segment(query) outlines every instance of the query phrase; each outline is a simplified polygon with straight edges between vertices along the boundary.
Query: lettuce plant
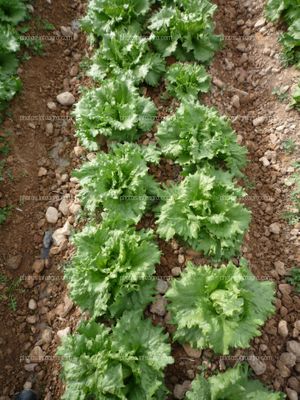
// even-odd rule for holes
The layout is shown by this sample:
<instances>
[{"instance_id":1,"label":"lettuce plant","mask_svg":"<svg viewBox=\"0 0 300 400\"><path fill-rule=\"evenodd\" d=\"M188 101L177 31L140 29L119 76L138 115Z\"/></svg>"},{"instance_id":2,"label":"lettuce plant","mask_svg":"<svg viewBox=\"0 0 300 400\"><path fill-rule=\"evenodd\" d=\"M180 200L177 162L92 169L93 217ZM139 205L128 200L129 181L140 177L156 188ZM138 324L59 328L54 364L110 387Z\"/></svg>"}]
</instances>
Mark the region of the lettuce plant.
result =
<instances>
[{"instance_id":1,"label":"lettuce plant","mask_svg":"<svg viewBox=\"0 0 300 400\"><path fill-rule=\"evenodd\" d=\"M25 3L21 0L0 0L0 23L3 23L11 25L16 25L25 19L27 13Z\"/></svg>"},{"instance_id":2,"label":"lettuce plant","mask_svg":"<svg viewBox=\"0 0 300 400\"><path fill-rule=\"evenodd\" d=\"M113 4L111 0L90 0L89 2L86 16L81 21L83 29L89 34L92 40L98 39L120 27L129 27L137 33L139 32L144 19L150 8L151 2L150 0L113 0Z\"/></svg>"},{"instance_id":3,"label":"lettuce plant","mask_svg":"<svg viewBox=\"0 0 300 400\"><path fill-rule=\"evenodd\" d=\"M296 20L300 15L300 9L299 11L300 1L298 0L268 0L266 6L266 15L267 19L273 22L278 21L282 16L286 22L290 22Z\"/></svg>"},{"instance_id":4,"label":"lettuce plant","mask_svg":"<svg viewBox=\"0 0 300 400\"><path fill-rule=\"evenodd\" d=\"M160 400L165 398L167 391L163 383L164 377L163 370L169 364L173 363L173 359L170 355L171 348L161 327L153 326L150 320L142 320L139 313L127 311L117 323L116 327L112 329L94 322L82 323L75 334L64 338L63 342L58 351L58 355L62 356L63 377L66 382L66 390L62 398L64 400L85 400L89 399L106 400Z\"/></svg>"},{"instance_id":5,"label":"lettuce plant","mask_svg":"<svg viewBox=\"0 0 300 400\"><path fill-rule=\"evenodd\" d=\"M102 209L110 217L114 218L118 216L129 223L137 223L140 219L150 203L153 197L158 195L159 190L159 186L149 174L147 164L141 147L135 144L128 143L121 145L112 145L110 153L99 152L93 160L82 165L80 169L74 172L74 176L78 178L81 185L80 198L85 209L89 214L93 214L98 209Z\"/></svg>"},{"instance_id":6,"label":"lettuce plant","mask_svg":"<svg viewBox=\"0 0 300 400\"><path fill-rule=\"evenodd\" d=\"M146 97L140 96L132 81L120 77L119 79L105 81L100 88L91 89L85 92L77 104L74 114L76 119L77 129L77 135L84 146L91 150L98 150L100 140L104 137L118 141L133 141L143 132L150 130L153 124L156 113L156 108L153 102Z\"/></svg>"},{"instance_id":7,"label":"lettuce plant","mask_svg":"<svg viewBox=\"0 0 300 400\"><path fill-rule=\"evenodd\" d=\"M101 81L108 77L118 78L127 73L134 82L138 84L144 81L151 86L156 86L161 76L165 69L165 62L160 55L150 50L148 40L130 31L120 30L115 32L105 35L99 49L95 53L93 57L93 63L88 73L94 80Z\"/></svg>"},{"instance_id":8,"label":"lettuce plant","mask_svg":"<svg viewBox=\"0 0 300 400\"><path fill-rule=\"evenodd\" d=\"M284 396L283 393L269 391L259 380L249 380L248 376L249 374L247 364L238 364L238 365L230 369L223 373L219 373L206 379L199 374L193 382L191 390L187 392L186 397L187 400L251 400L255 399L264 400L283 400Z\"/></svg>"},{"instance_id":9,"label":"lettuce plant","mask_svg":"<svg viewBox=\"0 0 300 400\"><path fill-rule=\"evenodd\" d=\"M228 354L230 348L246 348L250 346L250 339L260 335L259 328L264 324L266 320L276 310L273 304L274 296L274 286L272 282L256 280L243 260L242 266L237 267L231 262L226 266L219 268L207 266L198 266L188 263L187 267L179 280L174 280L171 287L165 295L170 302L168 308L172 316L172 323L178 327L173 337L181 343L189 343L192 347L201 349L210 348L217 353Z\"/></svg>"},{"instance_id":10,"label":"lettuce plant","mask_svg":"<svg viewBox=\"0 0 300 400\"><path fill-rule=\"evenodd\" d=\"M205 167L194 174L188 175L180 184L171 186L166 189L166 201L161 207L157 222L158 226L157 231L161 238L169 240L175 236L184 239L195 251L201 251L217 260L225 258L229 258L238 252L245 232L249 226L250 214L237 200L245 195L243 190L235 185L230 174L209 167Z\"/></svg>"},{"instance_id":11,"label":"lettuce plant","mask_svg":"<svg viewBox=\"0 0 300 400\"><path fill-rule=\"evenodd\" d=\"M188 0L183 9L180 5L164 6L151 17L149 28L152 33L153 45L165 56L173 55L178 59L182 61L189 60L196 60L205 63L210 62L215 52L220 48L221 42L221 37L214 34L214 26L212 18L217 6L207 1Z\"/></svg>"},{"instance_id":12,"label":"lettuce plant","mask_svg":"<svg viewBox=\"0 0 300 400\"><path fill-rule=\"evenodd\" d=\"M230 125L230 122L224 117L220 116L216 110L196 103L189 102L180 106L174 114L167 118L159 125L157 133L158 141L161 147L161 151L165 156L174 160L183 167L186 172L190 172L195 171L196 166L200 166L204 163L208 161L216 166L224 166L231 172L236 175L241 175L240 169L246 165L246 149L237 144L236 136Z\"/></svg>"},{"instance_id":13,"label":"lettuce plant","mask_svg":"<svg viewBox=\"0 0 300 400\"><path fill-rule=\"evenodd\" d=\"M293 22L289 27L287 31L280 36L279 41L283 47L283 58L287 64L295 64L300 69L300 12L298 19Z\"/></svg>"},{"instance_id":14,"label":"lettuce plant","mask_svg":"<svg viewBox=\"0 0 300 400\"><path fill-rule=\"evenodd\" d=\"M73 238L77 251L65 273L65 277L69 283L71 296L83 310L88 310L93 317L107 314L114 317L121 315L124 310L138 310L143 311L147 304L151 303L155 290L155 282L151 278L155 271L155 264L159 262L160 252L155 242L151 231L137 231L131 227L113 227L113 221L107 220L99 226L87 225L82 232L76 234Z\"/></svg>"},{"instance_id":15,"label":"lettuce plant","mask_svg":"<svg viewBox=\"0 0 300 400\"><path fill-rule=\"evenodd\" d=\"M199 92L205 93L209 91L211 83L211 78L207 73L204 67L195 63L173 63L168 69L166 75L166 82L167 80L166 88L169 94L181 100L193 99L197 99Z\"/></svg>"}]
</instances>

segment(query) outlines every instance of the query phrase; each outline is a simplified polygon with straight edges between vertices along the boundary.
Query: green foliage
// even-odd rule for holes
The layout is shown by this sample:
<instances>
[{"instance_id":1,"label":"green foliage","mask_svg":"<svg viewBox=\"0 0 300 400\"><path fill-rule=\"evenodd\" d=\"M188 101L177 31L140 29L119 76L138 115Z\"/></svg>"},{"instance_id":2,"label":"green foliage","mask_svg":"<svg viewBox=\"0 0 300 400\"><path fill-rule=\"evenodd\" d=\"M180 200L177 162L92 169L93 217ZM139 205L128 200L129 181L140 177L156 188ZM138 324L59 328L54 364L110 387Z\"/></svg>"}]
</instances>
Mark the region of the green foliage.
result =
<instances>
[{"instance_id":1,"label":"green foliage","mask_svg":"<svg viewBox=\"0 0 300 400\"><path fill-rule=\"evenodd\" d=\"M164 239L169 240L175 236L184 239L194 250L202 252L218 260L223 258L227 259L237 253L243 240L243 236L249 225L250 213L237 200L245 195L242 189L235 186L230 174L207 167L192 175L188 175L179 185L174 185L166 189L166 201L161 208L157 222L158 226L157 233Z\"/></svg>"},{"instance_id":2,"label":"green foliage","mask_svg":"<svg viewBox=\"0 0 300 400\"><path fill-rule=\"evenodd\" d=\"M22 0L0 0L0 23L8 24L12 25L16 25L25 19L27 14L26 6Z\"/></svg>"},{"instance_id":3,"label":"green foliage","mask_svg":"<svg viewBox=\"0 0 300 400\"><path fill-rule=\"evenodd\" d=\"M279 41L283 47L283 55L284 61L288 64L296 64L297 67L300 68L300 0L268 0L266 7L266 15L269 20L273 22L278 21L281 17L288 24L288 31L281 35Z\"/></svg>"},{"instance_id":4,"label":"green foliage","mask_svg":"<svg viewBox=\"0 0 300 400\"><path fill-rule=\"evenodd\" d=\"M9 215L11 208L12 207L7 206L5 207L0 207L0 225L4 223L7 219ZM0 180L1 182L1 178L0 176Z\"/></svg>"},{"instance_id":5,"label":"green foliage","mask_svg":"<svg viewBox=\"0 0 300 400\"><path fill-rule=\"evenodd\" d=\"M184 9L180 5L164 6L151 17L149 28L152 33L153 45L165 56L174 55L177 59L182 61L189 60L196 60L205 63L210 62L214 54L220 47L222 41L221 37L214 34L214 25L212 17L217 7L208 1L200 2L196 0L190 0L184 3Z\"/></svg>"},{"instance_id":6,"label":"green foliage","mask_svg":"<svg viewBox=\"0 0 300 400\"><path fill-rule=\"evenodd\" d=\"M77 233L72 239L78 251L65 271L65 275L71 290L71 296L83 310L88 310L93 317L107 314L114 317L119 316L126 310L138 310L143 311L147 304L151 303L155 290L155 281L150 279L155 272L155 264L159 262L160 252L153 239L152 231L137 231L133 228L123 227L114 227L114 222L106 219L101 226L86 226L81 233Z\"/></svg>"},{"instance_id":7,"label":"green foliage","mask_svg":"<svg viewBox=\"0 0 300 400\"><path fill-rule=\"evenodd\" d=\"M297 146L294 140L290 138L288 139L287 139L282 142L283 150L288 153L292 153L296 150Z\"/></svg>"},{"instance_id":8,"label":"green foliage","mask_svg":"<svg viewBox=\"0 0 300 400\"><path fill-rule=\"evenodd\" d=\"M198 65L194 63L174 63L169 67L167 71L166 76L167 83L166 88L169 94L179 99L180 100L197 99L199 92L205 93L210 90L211 82L211 77L207 73L204 66Z\"/></svg>"},{"instance_id":9,"label":"green foliage","mask_svg":"<svg viewBox=\"0 0 300 400\"><path fill-rule=\"evenodd\" d=\"M170 346L167 342L167 337L159 326L154 327L149 320L142 320L139 313L133 312L123 313L122 317L117 323L116 327L112 330L95 322L82 323L78 329L75 335L66 337L57 353L62 356L63 376L67 384L66 390L62 398L64 400L84 400L89 399L106 400L160 400L164 398L167 392L163 382L163 371L165 367L173 362Z\"/></svg>"},{"instance_id":10,"label":"green foliage","mask_svg":"<svg viewBox=\"0 0 300 400\"><path fill-rule=\"evenodd\" d=\"M137 88L135 88L133 82L123 77L116 80L108 80L104 82L100 88L92 89L85 92L77 104L74 114L77 125L77 135L84 146L91 150L98 150L100 138L105 136L111 140L122 141L133 141L143 132L150 130L153 124L156 113L156 108L153 102L149 99L139 95Z\"/></svg>"},{"instance_id":11,"label":"green foliage","mask_svg":"<svg viewBox=\"0 0 300 400\"><path fill-rule=\"evenodd\" d=\"M283 393L277 392L278 393L270 392L259 380L249 380L248 366L245 364L238 364L237 366L223 373L219 373L206 379L201 375L198 375L194 381L193 381L191 390L187 392L186 397L187 400L223 400L227 399L234 400L251 400L255 399L264 400L283 400L284 396Z\"/></svg>"},{"instance_id":12,"label":"green foliage","mask_svg":"<svg viewBox=\"0 0 300 400\"><path fill-rule=\"evenodd\" d=\"M92 40L98 39L120 27L129 27L137 33L139 32L144 19L150 8L150 0L114 0L112 5L112 0L90 0L88 6L87 14L82 20L82 27L90 36Z\"/></svg>"},{"instance_id":13,"label":"green foliage","mask_svg":"<svg viewBox=\"0 0 300 400\"><path fill-rule=\"evenodd\" d=\"M300 111L300 81L299 83L292 95L292 100L291 104L292 106Z\"/></svg>"},{"instance_id":14,"label":"green foliage","mask_svg":"<svg viewBox=\"0 0 300 400\"><path fill-rule=\"evenodd\" d=\"M101 81L108 77L118 78L126 73L137 85L143 81L152 86L156 86L161 76L165 69L165 62L160 55L152 52L149 47L148 40L136 34L130 30L120 30L104 36L99 49L95 53L93 57L93 63L91 68L88 72L89 76L96 80Z\"/></svg>"},{"instance_id":15,"label":"green foliage","mask_svg":"<svg viewBox=\"0 0 300 400\"><path fill-rule=\"evenodd\" d=\"M17 304L16 293L21 291L20 285L21 283L21 279L17 278L18 279L13 279L1 273L0 274L0 284L1 286L0 301L3 302L7 303L8 308L12 311L16 311L17 307ZM0 225L1 223L1 211L2 209L0 207Z\"/></svg>"},{"instance_id":16,"label":"green foliage","mask_svg":"<svg viewBox=\"0 0 300 400\"><path fill-rule=\"evenodd\" d=\"M135 144L128 143L121 145L112 145L110 153L99 152L93 160L82 165L80 169L73 173L79 180L82 188L80 192L80 197L85 208L88 213L92 214L101 207L112 219L119 217L128 222L137 223L151 202L152 196L157 196L159 192L159 186L148 173L148 169L142 148Z\"/></svg>"},{"instance_id":17,"label":"green foliage","mask_svg":"<svg viewBox=\"0 0 300 400\"><path fill-rule=\"evenodd\" d=\"M267 19L273 22L274 22L278 21L282 16L286 21L296 20L295 19L299 17L300 13L299 7L300 5L300 1L298 0L268 0L266 6L266 13Z\"/></svg>"},{"instance_id":18,"label":"green foliage","mask_svg":"<svg viewBox=\"0 0 300 400\"><path fill-rule=\"evenodd\" d=\"M292 64L296 64L296 67L300 68L300 14L299 19L295 20L288 28L287 32L282 34L279 40L283 47L283 57L285 61L288 65Z\"/></svg>"},{"instance_id":19,"label":"green foliage","mask_svg":"<svg viewBox=\"0 0 300 400\"><path fill-rule=\"evenodd\" d=\"M290 284L294 286L296 292L300 293L300 268L296 267L293 267L290 271L290 276L287 277L286 281Z\"/></svg>"},{"instance_id":20,"label":"green foliage","mask_svg":"<svg viewBox=\"0 0 300 400\"><path fill-rule=\"evenodd\" d=\"M12 76L1 79L1 74L0 77L0 111L2 111L6 108L7 102L11 100L15 95L21 89L22 85L21 81L18 77L14 76Z\"/></svg>"},{"instance_id":21,"label":"green foliage","mask_svg":"<svg viewBox=\"0 0 300 400\"><path fill-rule=\"evenodd\" d=\"M260 335L259 329L270 315L274 313L275 308L272 303L274 299L274 285L267 281L257 281L244 262L239 268L230 262L227 266L216 268L208 266L195 266L190 262L179 280L174 280L171 287L165 295L170 302L168 307L172 317L171 323L175 324L177 329L173 337L181 343L188 343L194 348L211 348L214 352L228 355L230 348L245 348L250 347L250 340L254 337Z\"/></svg>"},{"instance_id":22,"label":"green foliage","mask_svg":"<svg viewBox=\"0 0 300 400\"><path fill-rule=\"evenodd\" d=\"M167 118L158 126L157 137L163 154L172 159L183 167L185 172L194 172L197 166L201 166L208 161L218 167L225 167L234 174L241 176L240 169L246 165L246 149L237 144L236 136L230 125L229 121L215 110L199 104L200 103L184 103L177 109L176 113Z\"/></svg>"}]
</instances>

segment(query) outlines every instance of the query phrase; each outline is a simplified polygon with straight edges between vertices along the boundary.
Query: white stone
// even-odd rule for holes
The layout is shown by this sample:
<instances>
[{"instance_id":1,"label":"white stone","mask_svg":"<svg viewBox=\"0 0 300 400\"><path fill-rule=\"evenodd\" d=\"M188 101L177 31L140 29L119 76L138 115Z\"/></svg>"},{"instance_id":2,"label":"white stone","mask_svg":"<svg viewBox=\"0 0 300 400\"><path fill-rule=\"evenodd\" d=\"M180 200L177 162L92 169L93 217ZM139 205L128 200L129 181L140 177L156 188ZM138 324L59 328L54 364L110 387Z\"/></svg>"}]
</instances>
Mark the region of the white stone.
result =
<instances>
[{"instance_id":1,"label":"white stone","mask_svg":"<svg viewBox=\"0 0 300 400\"><path fill-rule=\"evenodd\" d=\"M261 116L262 117L258 117L253 120L253 126L255 126L255 127L260 125L265 122L265 117Z\"/></svg>"},{"instance_id":2,"label":"white stone","mask_svg":"<svg viewBox=\"0 0 300 400\"><path fill-rule=\"evenodd\" d=\"M272 223L269 228L271 233L275 234L279 234L281 229L280 226L280 224L278 223Z\"/></svg>"},{"instance_id":3,"label":"white stone","mask_svg":"<svg viewBox=\"0 0 300 400\"><path fill-rule=\"evenodd\" d=\"M58 220L58 210L54 207L48 207L47 211L46 212L46 219L48 223L55 224Z\"/></svg>"},{"instance_id":4,"label":"white stone","mask_svg":"<svg viewBox=\"0 0 300 400\"><path fill-rule=\"evenodd\" d=\"M57 100L61 105L66 106L70 106L74 104L76 100L73 94L69 92L62 92L64 93L60 93L57 97Z\"/></svg>"},{"instance_id":5,"label":"white stone","mask_svg":"<svg viewBox=\"0 0 300 400\"><path fill-rule=\"evenodd\" d=\"M256 356L252 355L251 355L248 360L249 364L255 373L258 376L263 374L266 370L266 365L263 361L259 360Z\"/></svg>"},{"instance_id":6,"label":"white stone","mask_svg":"<svg viewBox=\"0 0 300 400\"><path fill-rule=\"evenodd\" d=\"M60 201L59 208L58 208L64 216L67 216L69 213L69 208L67 200L64 198Z\"/></svg>"},{"instance_id":7,"label":"white stone","mask_svg":"<svg viewBox=\"0 0 300 400\"><path fill-rule=\"evenodd\" d=\"M67 327L63 329L58 331L57 334L57 335L59 338L60 339L61 339L68 335L68 333L69 335L71 331L70 327Z\"/></svg>"},{"instance_id":8,"label":"white stone","mask_svg":"<svg viewBox=\"0 0 300 400\"><path fill-rule=\"evenodd\" d=\"M281 320L278 325L278 332L281 337L287 337L289 332L288 329L287 322L285 320Z\"/></svg>"},{"instance_id":9,"label":"white stone","mask_svg":"<svg viewBox=\"0 0 300 400\"><path fill-rule=\"evenodd\" d=\"M28 304L28 308L31 310L36 310L37 308L37 304L35 300L34 299L30 299Z\"/></svg>"}]
</instances>

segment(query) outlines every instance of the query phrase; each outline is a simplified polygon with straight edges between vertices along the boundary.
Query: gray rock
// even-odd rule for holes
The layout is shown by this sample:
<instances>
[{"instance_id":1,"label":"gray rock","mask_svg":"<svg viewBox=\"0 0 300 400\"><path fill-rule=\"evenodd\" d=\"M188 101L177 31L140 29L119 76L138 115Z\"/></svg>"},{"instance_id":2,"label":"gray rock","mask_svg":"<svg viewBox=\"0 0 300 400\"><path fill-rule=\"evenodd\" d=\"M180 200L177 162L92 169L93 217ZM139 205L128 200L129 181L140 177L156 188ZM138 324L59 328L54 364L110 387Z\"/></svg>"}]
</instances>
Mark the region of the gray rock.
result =
<instances>
[{"instance_id":1,"label":"gray rock","mask_svg":"<svg viewBox=\"0 0 300 400\"><path fill-rule=\"evenodd\" d=\"M297 357L297 361L300 361L300 343L294 340L292 341L288 341L287 344L287 348L288 352L292 353Z\"/></svg>"},{"instance_id":2,"label":"gray rock","mask_svg":"<svg viewBox=\"0 0 300 400\"><path fill-rule=\"evenodd\" d=\"M197 349L192 348L189 344L184 344L183 347L186 353L189 357L196 358L196 359L201 357L202 351Z\"/></svg>"},{"instance_id":3,"label":"gray rock","mask_svg":"<svg viewBox=\"0 0 300 400\"><path fill-rule=\"evenodd\" d=\"M52 102L48 102L47 105L48 109L50 109L52 111L56 110L57 107L55 103L51 101Z\"/></svg>"},{"instance_id":4,"label":"gray rock","mask_svg":"<svg viewBox=\"0 0 300 400\"><path fill-rule=\"evenodd\" d=\"M265 117L262 116L260 117L255 118L252 122L254 127L256 127L264 123L265 121Z\"/></svg>"},{"instance_id":5,"label":"gray rock","mask_svg":"<svg viewBox=\"0 0 300 400\"><path fill-rule=\"evenodd\" d=\"M168 282L162 279L158 279L156 287L156 289L160 294L164 294L167 292L169 285L168 287Z\"/></svg>"},{"instance_id":6,"label":"gray rock","mask_svg":"<svg viewBox=\"0 0 300 400\"><path fill-rule=\"evenodd\" d=\"M46 126L46 133L48 134L52 134L54 132L54 128L53 123L47 123Z\"/></svg>"},{"instance_id":7,"label":"gray rock","mask_svg":"<svg viewBox=\"0 0 300 400\"><path fill-rule=\"evenodd\" d=\"M293 367L296 363L296 358L295 354L287 352L285 352L280 355L280 360L282 364L290 368Z\"/></svg>"},{"instance_id":8,"label":"gray rock","mask_svg":"<svg viewBox=\"0 0 300 400\"><path fill-rule=\"evenodd\" d=\"M58 95L57 98L58 103L59 103L64 106L72 106L75 102L76 100L73 94L69 92L63 92Z\"/></svg>"},{"instance_id":9,"label":"gray rock","mask_svg":"<svg viewBox=\"0 0 300 400\"><path fill-rule=\"evenodd\" d=\"M176 267L172 268L171 272L173 276L178 277L176 276L180 276L181 272L181 268L179 267Z\"/></svg>"},{"instance_id":10,"label":"gray rock","mask_svg":"<svg viewBox=\"0 0 300 400\"><path fill-rule=\"evenodd\" d=\"M164 316L166 313L166 309L167 301L164 297L160 296L157 296L156 301L151 305L150 310L151 313L161 316Z\"/></svg>"},{"instance_id":11,"label":"gray rock","mask_svg":"<svg viewBox=\"0 0 300 400\"><path fill-rule=\"evenodd\" d=\"M39 363L43 361L45 357L45 353L44 352L40 346L35 346L32 350L29 355L31 362L35 363Z\"/></svg>"},{"instance_id":12,"label":"gray rock","mask_svg":"<svg viewBox=\"0 0 300 400\"><path fill-rule=\"evenodd\" d=\"M58 210L54 207L51 206L50 208L49 206L46 212L46 219L48 223L55 224L58 220Z\"/></svg>"},{"instance_id":13,"label":"gray rock","mask_svg":"<svg viewBox=\"0 0 300 400\"><path fill-rule=\"evenodd\" d=\"M279 234L281 229L280 224L278 223L272 223L269 227L271 233L275 234Z\"/></svg>"},{"instance_id":14,"label":"gray rock","mask_svg":"<svg viewBox=\"0 0 300 400\"><path fill-rule=\"evenodd\" d=\"M288 388L286 390L287 395L289 400L298 400L298 395L296 391Z\"/></svg>"},{"instance_id":15,"label":"gray rock","mask_svg":"<svg viewBox=\"0 0 300 400\"><path fill-rule=\"evenodd\" d=\"M69 208L67 200L64 198L60 201L59 208L58 208L64 216L67 216L69 213Z\"/></svg>"},{"instance_id":16,"label":"gray rock","mask_svg":"<svg viewBox=\"0 0 300 400\"><path fill-rule=\"evenodd\" d=\"M12 270L16 270L20 267L22 260L22 255L14 255L9 257L6 264L8 268Z\"/></svg>"},{"instance_id":17,"label":"gray rock","mask_svg":"<svg viewBox=\"0 0 300 400\"><path fill-rule=\"evenodd\" d=\"M285 266L283 262L280 261L276 261L274 264L276 272L280 275L283 276L286 274Z\"/></svg>"},{"instance_id":18,"label":"gray rock","mask_svg":"<svg viewBox=\"0 0 300 400\"><path fill-rule=\"evenodd\" d=\"M189 381L184 381L183 384L176 384L174 390L173 394L176 399L183 399L185 396L186 392L190 389L191 385L191 382Z\"/></svg>"},{"instance_id":19,"label":"gray rock","mask_svg":"<svg viewBox=\"0 0 300 400\"><path fill-rule=\"evenodd\" d=\"M285 320L281 320L278 325L278 332L281 337L287 337L289 332L288 329L287 322Z\"/></svg>"},{"instance_id":20,"label":"gray rock","mask_svg":"<svg viewBox=\"0 0 300 400\"><path fill-rule=\"evenodd\" d=\"M263 374L266 370L266 365L263 361L259 360L256 356L252 355L251 355L248 360L249 364L255 373L258 376Z\"/></svg>"},{"instance_id":21,"label":"gray rock","mask_svg":"<svg viewBox=\"0 0 300 400\"><path fill-rule=\"evenodd\" d=\"M37 304L35 300L34 299L30 299L28 304L28 308L33 311L37 309Z\"/></svg>"}]
</instances>

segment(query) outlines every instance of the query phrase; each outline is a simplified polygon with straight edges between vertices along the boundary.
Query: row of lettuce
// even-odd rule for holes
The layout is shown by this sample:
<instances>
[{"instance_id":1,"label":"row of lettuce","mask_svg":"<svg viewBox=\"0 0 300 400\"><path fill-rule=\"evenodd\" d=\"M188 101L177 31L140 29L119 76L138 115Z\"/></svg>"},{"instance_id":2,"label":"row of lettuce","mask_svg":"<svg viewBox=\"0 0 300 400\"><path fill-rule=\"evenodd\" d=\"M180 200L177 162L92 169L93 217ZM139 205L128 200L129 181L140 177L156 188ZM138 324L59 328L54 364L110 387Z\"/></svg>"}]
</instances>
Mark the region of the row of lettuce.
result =
<instances>
[{"instance_id":1,"label":"row of lettuce","mask_svg":"<svg viewBox=\"0 0 300 400\"><path fill-rule=\"evenodd\" d=\"M280 35L279 41L282 45L283 59L287 65L293 65L298 69L300 69L300 0L268 0L266 7L266 16L268 20L274 23L283 21L287 27L287 31ZM293 164L296 171L291 178L291 182L295 185L295 189L291 192L291 200L293 204L293 209L287 213L288 219L293 223L297 223L300 218L300 166L299 161ZM300 82L293 93L291 105L300 111Z\"/></svg>"},{"instance_id":2,"label":"row of lettuce","mask_svg":"<svg viewBox=\"0 0 300 400\"><path fill-rule=\"evenodd\" d=\"M27 18L28 12L26 1L22 0L1 0L0 3L0 124L2 121L3 113L7 106L7 104L21 88L21 82L17 74L17 70L19 62L18 60L17 53L20 49L21 41L22 40L16 26Z\"/></svg>"},{"instance_id":3,"label":"row of lettuce","mask_svg":"<svg viewBox=\"0 0 300 400\"><path fill-rule=\"evenodd\" d=\"M215 261L228 260L238 252L250 220L250 212L239 202L246 194L236 183L246 162L246 150L239 145L228 120L199 102L198 95L209 91L210 79L205 68L221 45L222 38L214 33L213 16L216 6L207 1L181 0L151 2L146 0L91 0L82 24L95 48L88 74L95 82L94 87L84 90L74 112L78 139L94 155L74 173L81 185L80 198L89 223L72 238L77 252L65 271L71 296L80 307L89 314L89 320L81 323L74 334L66 337L57 352L61 356L66 389L62 399L69 400L106 399L135 400L165 399L168 392L164 384L164 368L174 362L168 336L161 327L155 326L143 316L143 311L155 299L156 291L155 265L159 263L161 252L155 240L156 235L165 240L176 238ZM177 328L172 339L198 349L209 348L219 354L228 354L232 348L249 348L251 338L260 334L259 329L274 311L274 286L269 282L258 282L242 259L238 267L231 262L220 267L187 265L180 278L172 281L166 296L172 324ZM185 397L190 400L236 399L257 397L268 400L283 399L283 394L270 392L258 381L248 380L247 365L239 366L207 379L199 373ZM162 89L165 84L166 96L173 96L179 104L175 112L161 120L155 102L140 93L152 86ZM178 182L162 186L149 172L149 167L159 163L163 156L181 167ZM156 231L135 228L149 210L156 216ZM133 143L153 131L157 120L156 143L144 146Z\"/></svg>"}]
</instances>

